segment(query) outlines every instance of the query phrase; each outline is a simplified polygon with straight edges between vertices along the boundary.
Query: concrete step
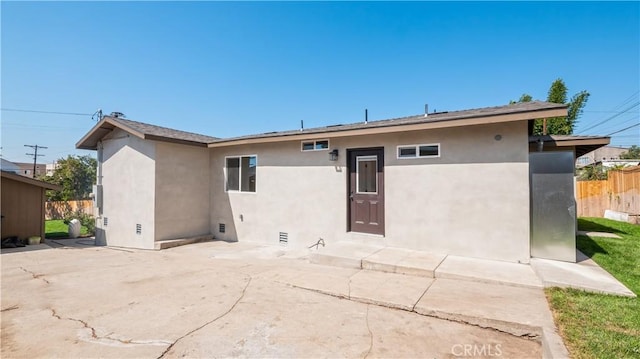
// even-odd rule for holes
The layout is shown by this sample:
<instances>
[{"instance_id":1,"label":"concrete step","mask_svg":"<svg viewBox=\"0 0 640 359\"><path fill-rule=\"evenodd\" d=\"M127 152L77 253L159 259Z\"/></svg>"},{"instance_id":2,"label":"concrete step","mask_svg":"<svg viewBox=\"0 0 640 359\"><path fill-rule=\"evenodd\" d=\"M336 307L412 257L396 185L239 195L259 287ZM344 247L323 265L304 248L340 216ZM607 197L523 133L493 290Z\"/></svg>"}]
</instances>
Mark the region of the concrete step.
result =
<instances>
[{"instance_id":1,"label":"concrete step","mask_svg":"<svg viewBox=\"0 0 640 359\"><path fill-rule=\"evenodd\" d=\"M317 250L310 253L309 258L311 263L323 265L328 265L347 268L362 269L374 271L434 278L436 269L443 261L447 257L445 255L392 247L383 247L376 245L364 245L359 243L341 242Z\"/></svg>"},{"instance_id":2,"label":"concrete step","mask_svg":"<svg viewBox=\"0 0 640 359\"><path fill-rule=\"evenodd\" d=\"M592 260L582 253L578 251L578 263L572 263L536 258L531 258L531 266L535 272L541 279L545 287L565 287L600 293L630 297L636 297L636 294L632 291Z\"/></svg>"},{"instance_id":3,"label":"concrete step","mask_svg":"<svg viewBox=\"0 0 640 359\"><path fill-rule=\"evenodd\" d=\"M169 240L156 241L154 248L156 250L161 250L190 244L204 242L213 240L213 235L204 235L186 238L175 239Z\"/></svg>"},{"instance_id":4,"label":"concrete step","mask_svg":"<svg viewBox=\"0 0 640 359\"><path fill-rule=\"evenodd\" d=\"M310 262L316 264L358 269L362 269L362 259L367 257L375 253L384 248L385 247L374 245L368 245L356 243L344 242L336 243L325 247L321 247L316 251L311 252L309 256Z\"/></svg>"},{"instance_id":5,"label":"concrete step","mask_svg":"<svg viewBox=\"0 0 640 359\"><path fill-rule=\"evenodd\" d=\"M386 247L362 259L362 268L370 270L392 273L425 277L434 278L436 269L445 260L446 255L418 251L400 248Z\"/></svg>"},{"instance_id":6,"label":"concrete step","mask_svg":"<svg viewBox=\"0 0 640 359\"><path fill-rule=\"evenodd\" d=\"M587 291L632 297L637 296L593 261L578 251L577 255L578 263L572 263L533 258L530 264L526 264L431 253L407 249L346 242L338 242L311 252L309 256L310 263L348 268L432 278L448 279L538 289L546 287L570 287Z\"/></svg>"},{"instance_id":7,"label":"concrete step","mask_svg":"<svg viewBox=\"0 0 640 359\"><path fill-rule=\"evenodd\" d=\"M493 284L500 284L512 286L531 288L542 288L543 284L530 265L511 262L472 258L449 255L436 270L435 277L439 278L463 280Z\"/></svg>"}]
</instances>

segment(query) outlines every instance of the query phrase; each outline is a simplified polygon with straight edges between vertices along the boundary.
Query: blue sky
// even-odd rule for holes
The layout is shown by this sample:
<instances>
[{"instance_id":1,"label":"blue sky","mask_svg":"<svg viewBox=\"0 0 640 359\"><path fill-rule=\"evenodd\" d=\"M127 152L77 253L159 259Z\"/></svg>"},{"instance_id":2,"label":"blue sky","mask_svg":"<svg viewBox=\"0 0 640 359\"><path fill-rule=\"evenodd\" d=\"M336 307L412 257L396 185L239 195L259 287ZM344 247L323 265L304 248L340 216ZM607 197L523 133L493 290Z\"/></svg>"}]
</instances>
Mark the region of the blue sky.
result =
<instances>
[{"instance_id":1,"label":"blue sky","mask_svg":"<svg viewBox=\"0 0 640 359\"><path fill-rule=\"evenodd\" d=\"M639 122L640 82L640 2L439 3L435 2L386 3L382 2L227 3L221 2L1 2L1 121L3 158L17 162L31 162L25 143L47 146L38 162L50 162L68 154L96 154L73 149L76 142L95 124L89 115L62 115L9 111L15 109L92 114L100 107L106 114L117 110L134 120L219 137L226 137L298 128L302 119L307 127L362 121L365 107L371 120L419 114L428 102L430 110L449 111L506 104L526 92L543 101L553 79L563 78L571 95L583 89L592 94L575 134L605 120L586 134L608 134ZM627 146L640 143L640 126L614 135L612 144Z\"/></svg>"}]
</instances>

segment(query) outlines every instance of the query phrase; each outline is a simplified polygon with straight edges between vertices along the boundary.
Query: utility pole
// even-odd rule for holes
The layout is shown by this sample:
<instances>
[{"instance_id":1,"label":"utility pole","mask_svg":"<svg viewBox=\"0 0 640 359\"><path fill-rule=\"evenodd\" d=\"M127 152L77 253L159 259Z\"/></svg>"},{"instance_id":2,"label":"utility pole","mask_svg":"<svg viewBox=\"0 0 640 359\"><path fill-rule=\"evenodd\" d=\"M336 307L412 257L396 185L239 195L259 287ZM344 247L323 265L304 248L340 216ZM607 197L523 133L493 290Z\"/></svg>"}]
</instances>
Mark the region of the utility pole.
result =
<instances>
[{"instance_id":1,"label":"utility pole","mask_svg":"<svg viewBox=\"0 0 640 359\"><path fill-rule=\"evenodd\" d=\"M28 153L25 155L33 156L34 161L32 177L35 178L36 176L37 157L40 156L45 156L41 154L38 154L38 149L47 149L48 147L41 146L37 145L24 145L25 147L29 147L34 149L34 153Z\"/></svg>"}]
</instances>

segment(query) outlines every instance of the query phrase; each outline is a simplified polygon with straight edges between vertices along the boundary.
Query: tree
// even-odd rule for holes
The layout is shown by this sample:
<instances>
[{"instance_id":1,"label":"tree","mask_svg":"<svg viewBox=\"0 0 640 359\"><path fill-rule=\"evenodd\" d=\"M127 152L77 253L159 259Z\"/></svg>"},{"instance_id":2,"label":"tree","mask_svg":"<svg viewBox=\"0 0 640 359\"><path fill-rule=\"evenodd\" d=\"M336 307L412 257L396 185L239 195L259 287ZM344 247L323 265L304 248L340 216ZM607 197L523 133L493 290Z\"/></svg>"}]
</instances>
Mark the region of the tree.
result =
<instances>
[{"instance_id":1,"label":"tree","mask_svg":"<svg viewBox=\"0 0 640 359\"><path fill-rule=\"evenodd\" d=\"M63 189L60 191L48 191L47 195L48 200L61 201L88 199L92 190L92 186L95 182L96 176L97 160L87 155L83 156L76 156L70 155L65 159L58 159L57 166L52 176L44 176L41 179L50 183L61 185Z\"/></svg>"},{"instance_id":2,"label":"tree","mask_svg":"<svg viewBox=\"0 0 640 359\"><path fill-rule=\"evenodd\" d=\"M622 159L640 159L640 148L636 145L632 145L627 151L620 154L619 158Z\"/></svg>"},{"instance_id":3,"label":"tree","mask_svg":"<svg viewBox=\"0 0 640 359\"><path fill-rule=\"evenodd\" d=\"M568 115L565 117L546 118L546 126L544 119L536 119L534 124L533 135L549 134L568 135L572 134L577 120L581 115L590 95L587 91L582 91L576 94L567 103L567 96L568 90L563 80L558 78L551 84L546 101L554 103L564 104L568 105ZM532 96L524 93L517 102L531 102ZM513 101L509 103L517 103Z\"/></svg>"}]
</instances>

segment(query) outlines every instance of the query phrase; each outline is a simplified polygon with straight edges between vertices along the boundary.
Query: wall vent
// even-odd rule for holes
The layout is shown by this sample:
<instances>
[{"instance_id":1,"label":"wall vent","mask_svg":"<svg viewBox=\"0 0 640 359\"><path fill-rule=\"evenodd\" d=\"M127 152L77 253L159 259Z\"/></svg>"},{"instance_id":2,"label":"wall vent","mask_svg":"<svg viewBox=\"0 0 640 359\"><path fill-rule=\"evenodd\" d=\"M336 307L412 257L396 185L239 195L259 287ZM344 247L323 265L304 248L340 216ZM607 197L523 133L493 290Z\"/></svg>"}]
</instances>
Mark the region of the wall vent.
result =
<instances>
[{"instance_id":1,"label":"wall vent","mask_svg":"<svg viewBox=\"0 0 640 359\"><path fill-rule=\"evenodd\" d=\"M282 245L287 245L288 243L288 233L284 232L279 232L279 243Z\"/></svg>"},{"instance_id":2,"label":"wall vent","mask_svg":"<svg viewBox=\"0 0 640 359\"><path fill-rule=\"evenodd\" d=\"M226 227L224 223L219 223L219 233L225 233Z\"/></svg>"},{"instance_id":3,"label":"wall vent","mask_svg":"<svg viewBox=\"0 0 640 359\"><path fill-rule=\"evenodd\" d=\"M103 219L103 225L106 226L108 225L108 219L109 218L105 217Z\"/></svg>"},{"instance_id":4,"label":"wall vent","mask_svg":"<svg viewBox=\"0 0 640 359\"><path fill-rule=\"evenodd\" d=\"M141 233L141 224L136 224L136 234L140 235Z\"/></svg>"}]
</instances>

